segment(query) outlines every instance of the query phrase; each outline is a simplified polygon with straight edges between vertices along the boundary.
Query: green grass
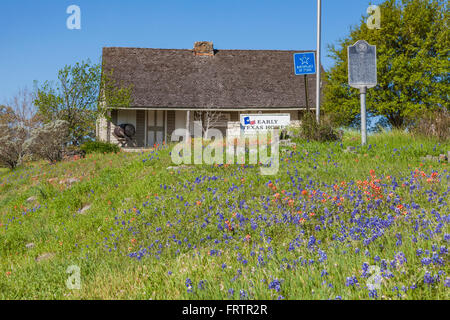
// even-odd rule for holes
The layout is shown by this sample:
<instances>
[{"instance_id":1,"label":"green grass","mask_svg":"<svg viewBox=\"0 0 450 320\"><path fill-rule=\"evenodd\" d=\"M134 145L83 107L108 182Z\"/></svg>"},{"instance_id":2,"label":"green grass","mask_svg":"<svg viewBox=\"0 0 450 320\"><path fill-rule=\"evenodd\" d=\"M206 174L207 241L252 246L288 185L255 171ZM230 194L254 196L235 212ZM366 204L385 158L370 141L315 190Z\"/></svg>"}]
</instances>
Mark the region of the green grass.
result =
<instances>
[{"instance_id":1,"label":"green grass","mask_svg":"<svg viewBox=\"0 0 450 320\"><path fill-rule=\"evenodd\" d=\"M358 133L346 132L342 143L308 143L299 140L295 149L282 148L280 172L274 176L261 176L258 167L237 165L225 166L192 166L177 170L166 170L171 165L170 146L144 153L90 154L84 159L51 165L44 162L29 163L12 171L0 168L0 299L240 299L240 289L251 299L330 299L369 299L365 278L362 273L362 263L381 266L374 258L378 256L389 264L400 251L408 261L389 270L394 277L385 277L377 294L379 299L449 299L449 288L444 286L448 273L448 254L441 254L444 264L422 265L417 249L429 250L432 257L433 245L448 247L448 219L438 220L435 211L443 218L449 215L449 167L447 163L421 162L420 158L429 154L437 156L450 150L450 142L441 143L416 137L396 131L369 136L368 146L361 147ZM389 215L396 218L380 237L366 246L361 239L341 242L332 239L341 235L340 224L355 227L351 219L388 219ZM380 179L382 200L365 200L364 188L358 188L358 182L371 181L370 170ZM66 288L67 268L72 265L80 266L82 287L79 291ZM431 286L423 282L426 271L434 275L440 271L440 280ZM391 210L392 203L403 205L408 212L406 216ZM312 235L321 242L314 250L308 249L307 243ZM232 221L233 231L219 230L218 224L225 226L224 220ZM346 286L346 279L354 274L360 286ZM140 260L127 255L140 251L141 247L148 250ZM419 235L435 229L442 222L441 231L434 233L427 239ZM280 291L268 288L273 279L281 280ZM304 214L315 212L314 216L305 215L305 223L294 223L300 217L299 210ZM185 284L187 277L193 281L193 292L188 292ZM300 194L303 189L317 192L312 198ZM37 262L36 257L51 252L51 258ZM318 248L327 253L327 259L321 262ZM355 154L343 152L349 146L356 146ZM206 280L204 290L197 287L200 280ZM264 257L264 265L258 265L259 253ZM63 182L70 178L78 179L72 185ZM355 200L360 194L362 202L355 207ZM82 215L79 210L89 205L89 209ZM427 182L433 172L437 173L433 181ZM397 235L402 236L402 245L397 244ZM30 196L37 197L34 202L26 202ZM252 229L251 218L258 225ZM27 243L34 243L34 247L26 248ZM404 292L395 288L410 288ZM393 188L394 179L399 185ZM356 207L359 211L351 217Z\"/></svg>"}]
</instances>

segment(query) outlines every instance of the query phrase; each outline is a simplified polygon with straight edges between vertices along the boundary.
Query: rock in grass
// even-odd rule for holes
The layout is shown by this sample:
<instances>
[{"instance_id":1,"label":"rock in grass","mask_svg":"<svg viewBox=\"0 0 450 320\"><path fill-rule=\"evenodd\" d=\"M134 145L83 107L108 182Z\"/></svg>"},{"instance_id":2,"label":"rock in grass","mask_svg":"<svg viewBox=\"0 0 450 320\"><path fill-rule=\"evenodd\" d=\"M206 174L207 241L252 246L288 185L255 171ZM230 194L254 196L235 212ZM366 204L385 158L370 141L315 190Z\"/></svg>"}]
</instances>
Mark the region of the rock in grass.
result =
<instances>
[{"instance_id":1,"label":"rock in grass","mask_svg":"<svg viewBox=\"0 0 450 320\"><path fill-rule=\"evenodd\" d=\"M78 178L70 178L65 182L68 184L72 184L80 181L79 180Z\"/></svg>"},{"instance_id":2,"label":"rock in grass","mask_svg":"<svg viewBox=\"0 0 450 320\"><path fill-rule=\"evenodd\" d=\"M36 196L32 196L30 197L25 201L29 202L33 202L37 200L37 197Z\"/></svg>"},{"instance_id":3,"label":"rock in grass","mask_svg":"<svg viewBox=\"0 0 450 320\"><path fill-rule=\"evenodd\" d=\"M70 179L62 180L61 179L60 184L65 184L70 186L71 185L74 183L79 182L79 179L77 178L68 178Z\"/></svg>"},{"instance_id":4,"label":"rock in grass","mask_svg":"<svg viewBox=\"0 0 450 320\"><path fill-rule=\"evenodd\" d=\"M33 243L29 243L24 246L29 249L30 249L34 247L36 245Z\"/></svg>"},{"instance_id":5,"label":"rock in grass","mask_svg":"<svg viewBox=\"0 0 450 320\"><path fill-rule=\"evenodd\" d=\"M56 177L52 178L51 178L47 180L49 183L52 183L57 181L59 179Z\"/></svg>"},{"instance_id":6,"label":"rock in grass","mask_svg":"<svg viewBox=\"0 0 450 320\"><path fill-rule=\"evenodd\" d=\"M85 214L91 207L91 205L87 205L85 206L81 209L79 213L81 214Z\"/></svg>"},{"instance_id":7,"label":"rock in grass","mask_svg":"<svg viewBox=\"0 0 450 320\"><path fill-rule=\"evenodd\" d=\"M347 153L351 153L349 152L353 153L357 153L356 152L355 150L357 149L353 146L348 146L345 151Z\"/></svg>"},{"instance_id":8,"label":"rock in grass","mask_svg":"<svg viewBox=\"0 0 450 320\"><path fill-rule=\"evenodd\" d=\"M55 254L53 253L44 253L40 255L35 259L37 261L35 262L40 262L46 260L48 260L54 257Z\"/></svg>"},{"instance_id":9,"label":"rock in grass","mask_svg":"<svg viewBox=\"0 0 450 320\"><path fill-rule=\"evenodd\" d=\"M435 162L443 162L448 160L450 162L449 158L444 154L441 154L438 156L427 155L425 158L421 158L421 160L423 160ZM450 153L449 156L450 158Z\"/></svg>"},{"instance_id":10,"label":"rock in grass","mask_svg":"<svg viewBox=\"0 0 450 320\"><path fill-rule=\"evenodd\" d=\"M291 139L287 139L285 140L281 140L280 142L280 146L291 147L296 147L296 143L291 141Z\"/></svg>"},{"instance_id":11,"label":"rock in grass","mask_svg":"<svg viewBox=\"0 0 450 320\"><path fill-rule=\"evenodd\" d=\"M185 165L180 165L182 166L172 166L165 168L168 170L175 170L189 168L189 167Z\"/></svg>"}]
</instances>

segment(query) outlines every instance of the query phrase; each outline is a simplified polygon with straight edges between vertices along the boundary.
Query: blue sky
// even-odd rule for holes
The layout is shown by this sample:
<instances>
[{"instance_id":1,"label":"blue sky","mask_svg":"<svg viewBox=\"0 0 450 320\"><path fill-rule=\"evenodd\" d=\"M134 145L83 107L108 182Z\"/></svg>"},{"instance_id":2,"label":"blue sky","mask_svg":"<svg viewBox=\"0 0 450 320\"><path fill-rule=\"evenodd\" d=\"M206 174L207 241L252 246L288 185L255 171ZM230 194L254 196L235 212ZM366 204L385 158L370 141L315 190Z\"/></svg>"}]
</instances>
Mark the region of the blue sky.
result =
<instances>
[{"instance_id":1,"label":"blue sky","mask_svg":"<svg viewBox=\"0 0 450 320\"><path fill-rule=\"evenodd\" d=\"M195 41L213 41L216 49L266 49L289 50L316 50L316 0L239 0L198 0L194 1L168 0L16 0L0 0L0 104L11 97L21 88L26 87L32 89L34 81L56 80L57 71L66 64L71 64L89 58L96 63L100 59L102 47L109 46L191 49ZM347 35L351 26L359 23L361 16L365 14L370 2L376 4L382 1L356 0L322 0L323 24L322 28L323 64L326 69L332 66L333 61L326 57L327 53L326 47ZM68 30L65 22L69 16L66 12L68 5L78 5L81 9L81 30Z\"/></svg>"}]
</instances>

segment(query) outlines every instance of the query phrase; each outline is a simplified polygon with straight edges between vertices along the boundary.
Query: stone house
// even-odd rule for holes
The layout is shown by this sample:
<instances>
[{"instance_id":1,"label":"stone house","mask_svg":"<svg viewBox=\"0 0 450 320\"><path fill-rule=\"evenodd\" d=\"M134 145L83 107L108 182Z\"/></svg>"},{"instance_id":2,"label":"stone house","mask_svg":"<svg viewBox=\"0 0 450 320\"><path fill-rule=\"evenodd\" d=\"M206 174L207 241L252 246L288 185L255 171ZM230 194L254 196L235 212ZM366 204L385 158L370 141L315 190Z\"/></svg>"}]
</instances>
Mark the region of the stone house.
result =
<instances>
[{"instance_id":1,"label":"stone house","mask_svg":"<svg viewBox=\"0 0 450 320\"><path fill-rule=\"evenodd\" d=\"M97 120L96 133L99 140L116 143L126 148L145 148L164 141L169 141L173 131L178 128L189 128L192 133L193 122L197 115L215 113L217 117L213 127L220 129L225 134L227 129L239 127L240 113L289 113L293 121L298 120L307 108L305 95L307 91L309 109L315 112L315 91L316 79L315 75L307 75L308 88L306 92L304 76L295 76L293 54L301 51L259 50L215 50L211 42L196 42L193 49L160 49L109 47L103 49L102 62L104 71L108 72L113 71L112 76L115 82L127 86L132 85L132 106L125 108L110 109L111 122L103 118ZM135 127L135 133L131 139L122 140L115 133L115 127L129 123Z\"/></svg>"}]
</instances>

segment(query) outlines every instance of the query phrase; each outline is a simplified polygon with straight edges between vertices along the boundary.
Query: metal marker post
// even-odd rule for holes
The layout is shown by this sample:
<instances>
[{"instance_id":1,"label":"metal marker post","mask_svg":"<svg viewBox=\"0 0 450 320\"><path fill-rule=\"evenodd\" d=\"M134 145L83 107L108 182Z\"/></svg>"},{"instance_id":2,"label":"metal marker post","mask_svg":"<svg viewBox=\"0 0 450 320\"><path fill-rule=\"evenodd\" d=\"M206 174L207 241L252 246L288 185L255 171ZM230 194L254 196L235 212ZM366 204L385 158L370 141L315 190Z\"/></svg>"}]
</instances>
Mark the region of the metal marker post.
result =
<instances>
[{"instance_id":1,"label":"metal marker post","mask_svg":"<svg viewBox=\"0 0 450 320\"><path fill-rule=\"evenodd\" d=\"M367 143L367 134L366 105L366 98L367 86L366 88L365 86L360 88L361 111L361 133L362 145L366 145Z\"/></svg>"}]
</instances>

